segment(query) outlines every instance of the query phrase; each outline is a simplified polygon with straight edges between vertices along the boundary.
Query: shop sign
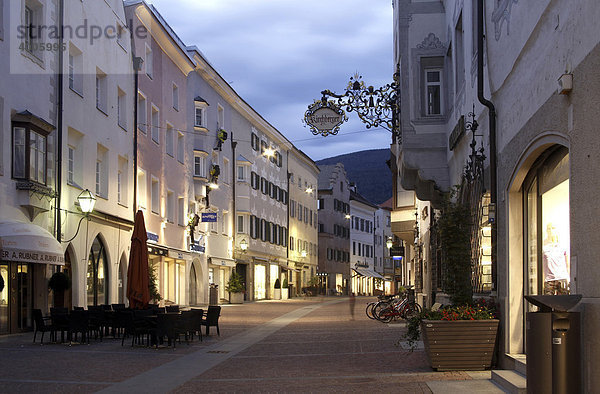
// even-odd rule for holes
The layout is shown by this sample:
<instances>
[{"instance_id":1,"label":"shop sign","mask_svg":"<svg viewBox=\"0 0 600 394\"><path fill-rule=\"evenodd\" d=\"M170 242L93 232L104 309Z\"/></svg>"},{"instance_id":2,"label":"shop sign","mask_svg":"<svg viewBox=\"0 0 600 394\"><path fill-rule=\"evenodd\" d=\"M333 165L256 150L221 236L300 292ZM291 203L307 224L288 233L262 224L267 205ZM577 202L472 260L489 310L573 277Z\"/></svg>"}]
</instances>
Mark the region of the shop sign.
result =
<instances>
[{"instance_id":1,"label":"shop sign","mask_svg":"<svg viewBox=\"0 0 600 394\"><path fill-rule=\"evenodd\" d=\"M403 256L404 256L404 247L400 246L398 247L394 247L390 248L390 256L394 257Z\"/></svg>"},{"instance_id":2,"label":"shop sign","mask_svg":"<svg viewBox=\"0 0 600 394\"><path fill-rule=\"evenodd\" d=\"M456 125L451 133L449 137L449 149L452 151L456 146L460 140L464 133L465 128L464 119L464 115L462 115L459 119Z\"/></svg>"},{"instance_id":3,"label":"shop sign","mask_svg":"<svg viewBox=\"0 0 600 394\"><path fill-rule=\"evenodd\" d=\"M305 114L304 121L310 128L311 132L315 135L321 134L321 135L326 136L330 134L334 135L338 133L341 124L348 120L347 116L341 108L330 101L324 100L315 100L315 102L309 106Z\"/></svg>"},{"instance_id":4,"label":"shop sign","mask_svg":"<svg viewBox=\"0 0 600 394\"><path fill-rule=\"evenodd\" d=\"M148 242L158 243L159 238L158 234L157 234L147 231L147 238Z\"/></svg>"},{"instance_id":5,"label":"shop sign","mask_svg":"<svg viewBox=\"0 0 600 394\"><path fill-rule=\"evenodd\" d=\"M201 221L204 222L217 222L217 213L215 212L213 213L202 213L201 216Z\"/></svg>"},{"instance_id":6,"label":"shop sign","mask_svg":"<svg viewBox=\"0 0 600 394\"><path fill-rule=\"evenodd\" d=\"M148 248L148 253L153 255L160 256L168 256L168 250L166 249L150 246Z\"/></svg>"}]
</instances>

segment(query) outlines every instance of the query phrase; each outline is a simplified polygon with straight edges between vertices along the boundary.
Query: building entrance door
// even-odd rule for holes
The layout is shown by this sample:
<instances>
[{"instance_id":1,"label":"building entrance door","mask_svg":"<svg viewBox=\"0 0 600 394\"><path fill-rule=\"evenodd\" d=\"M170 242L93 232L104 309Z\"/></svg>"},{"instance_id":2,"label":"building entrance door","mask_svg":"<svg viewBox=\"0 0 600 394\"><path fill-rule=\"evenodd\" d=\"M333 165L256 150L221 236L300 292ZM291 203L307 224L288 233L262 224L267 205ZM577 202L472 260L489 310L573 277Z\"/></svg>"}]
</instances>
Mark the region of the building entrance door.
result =
<instances>
[{"instance_id":1,"label":"building entrance door","mask_svg":"<svg viewBox=\"0 0 600 394\"><path fill-rule=\"evenodd\" d=\"M30 273L29 264L23 263L9 263L0 263L0 274L4 286L0 291L0 334L5 334L19 332L23 331L31 326L31 317L32 295L31 286L32 282Z\"/></svg>"}]
</instances>

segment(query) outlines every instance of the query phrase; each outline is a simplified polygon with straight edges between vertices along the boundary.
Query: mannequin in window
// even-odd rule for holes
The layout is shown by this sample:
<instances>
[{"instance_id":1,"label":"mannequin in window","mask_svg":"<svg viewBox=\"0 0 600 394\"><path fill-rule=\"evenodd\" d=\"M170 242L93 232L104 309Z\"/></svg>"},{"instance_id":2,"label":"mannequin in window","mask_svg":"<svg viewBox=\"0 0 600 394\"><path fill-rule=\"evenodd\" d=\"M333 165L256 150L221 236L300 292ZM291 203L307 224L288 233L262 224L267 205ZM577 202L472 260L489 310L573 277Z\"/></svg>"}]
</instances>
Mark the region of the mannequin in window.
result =
<instances>
[{"instance_id":1,"label":"mannequin in window","mask_svg":"<svg viewBox=\"0 0 600 394\"><path fill-rule=\"evenodd\" d=\"M559 241L556 229L552 223L548 223L546 230L546 238L544 239L542 251L543 255L544 281L544 294L549 295L553 295L568 294L568 284L570 276L570 270L567 251Z\"/></svg>"}]
</instances>

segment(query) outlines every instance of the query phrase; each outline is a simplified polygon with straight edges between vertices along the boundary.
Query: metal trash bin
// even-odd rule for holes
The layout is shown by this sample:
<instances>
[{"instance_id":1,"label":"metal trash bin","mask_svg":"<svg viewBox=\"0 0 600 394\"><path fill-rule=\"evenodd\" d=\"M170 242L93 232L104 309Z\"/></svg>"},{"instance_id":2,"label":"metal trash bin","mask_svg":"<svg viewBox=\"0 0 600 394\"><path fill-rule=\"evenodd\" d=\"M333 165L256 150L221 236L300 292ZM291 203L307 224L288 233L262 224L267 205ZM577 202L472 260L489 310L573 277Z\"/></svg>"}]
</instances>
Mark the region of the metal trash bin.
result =
<instances>
[{"instance_id":1,"label":"metal trash bin","mask_svg":"<svg viewBox=\"0 0 600 394\"><path fill-rule=\"evenodd\" d=\"M526 312L526 333L527 359L526 363L527 383L527 392L538 394L554 394L581 393L581 387L580 312L566 312L575 306L581 299L582 295L537 295L533 296L525 296L526 300L541 309L536 312Z\"/></svg>"},{"instance_id":2,"label":"metal trash bin","mask_svg":"<svg viewBox=\"0 0 600 394\"><path fill-rule=\"evenodd\" d=\"M217 305L219 304L219 300L218 285L216 284L210 284L209 291L209 305L214 306L212 305Z\"/></svg>"}]
</instances>

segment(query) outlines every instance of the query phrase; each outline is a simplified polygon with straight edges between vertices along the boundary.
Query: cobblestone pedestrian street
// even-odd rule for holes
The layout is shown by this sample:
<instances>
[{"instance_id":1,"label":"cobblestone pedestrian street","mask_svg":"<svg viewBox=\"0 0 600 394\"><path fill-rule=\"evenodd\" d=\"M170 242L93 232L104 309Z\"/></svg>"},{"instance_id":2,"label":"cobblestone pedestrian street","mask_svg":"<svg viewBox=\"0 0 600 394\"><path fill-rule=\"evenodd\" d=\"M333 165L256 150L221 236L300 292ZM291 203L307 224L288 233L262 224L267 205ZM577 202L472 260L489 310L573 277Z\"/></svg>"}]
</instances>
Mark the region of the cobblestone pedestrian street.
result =
<instances>
[{"instance_id":1,"label":"cobblestone pedestrian street","mask_svg":"<svg viewBox=\"0 0 600 394\"><path fill-rule=\"evenodd\" d=\"M0 365L4 373L0 378L1 392L25 392L84 393L101 391L125 393L202 392L351 392L426 393L432 392L427 382L448 381L470 381L477 375L464 372L438 373L429 369L423 350L411 352L394 345L405 330L403 323L383 324L366 318L364 307L369 298L357 298L354 319L350 316L348 298L330 297L268 301L223 306L220 324L221 335L217 337L215 329L203 342L178 343L176 349L161 347L157 349L134 346L127 340L122 348L120 339L106 338L102 341L92 339L90 344L46 344L32 343L32 333L0 338Z\"/></svg>"}]
</instances>

